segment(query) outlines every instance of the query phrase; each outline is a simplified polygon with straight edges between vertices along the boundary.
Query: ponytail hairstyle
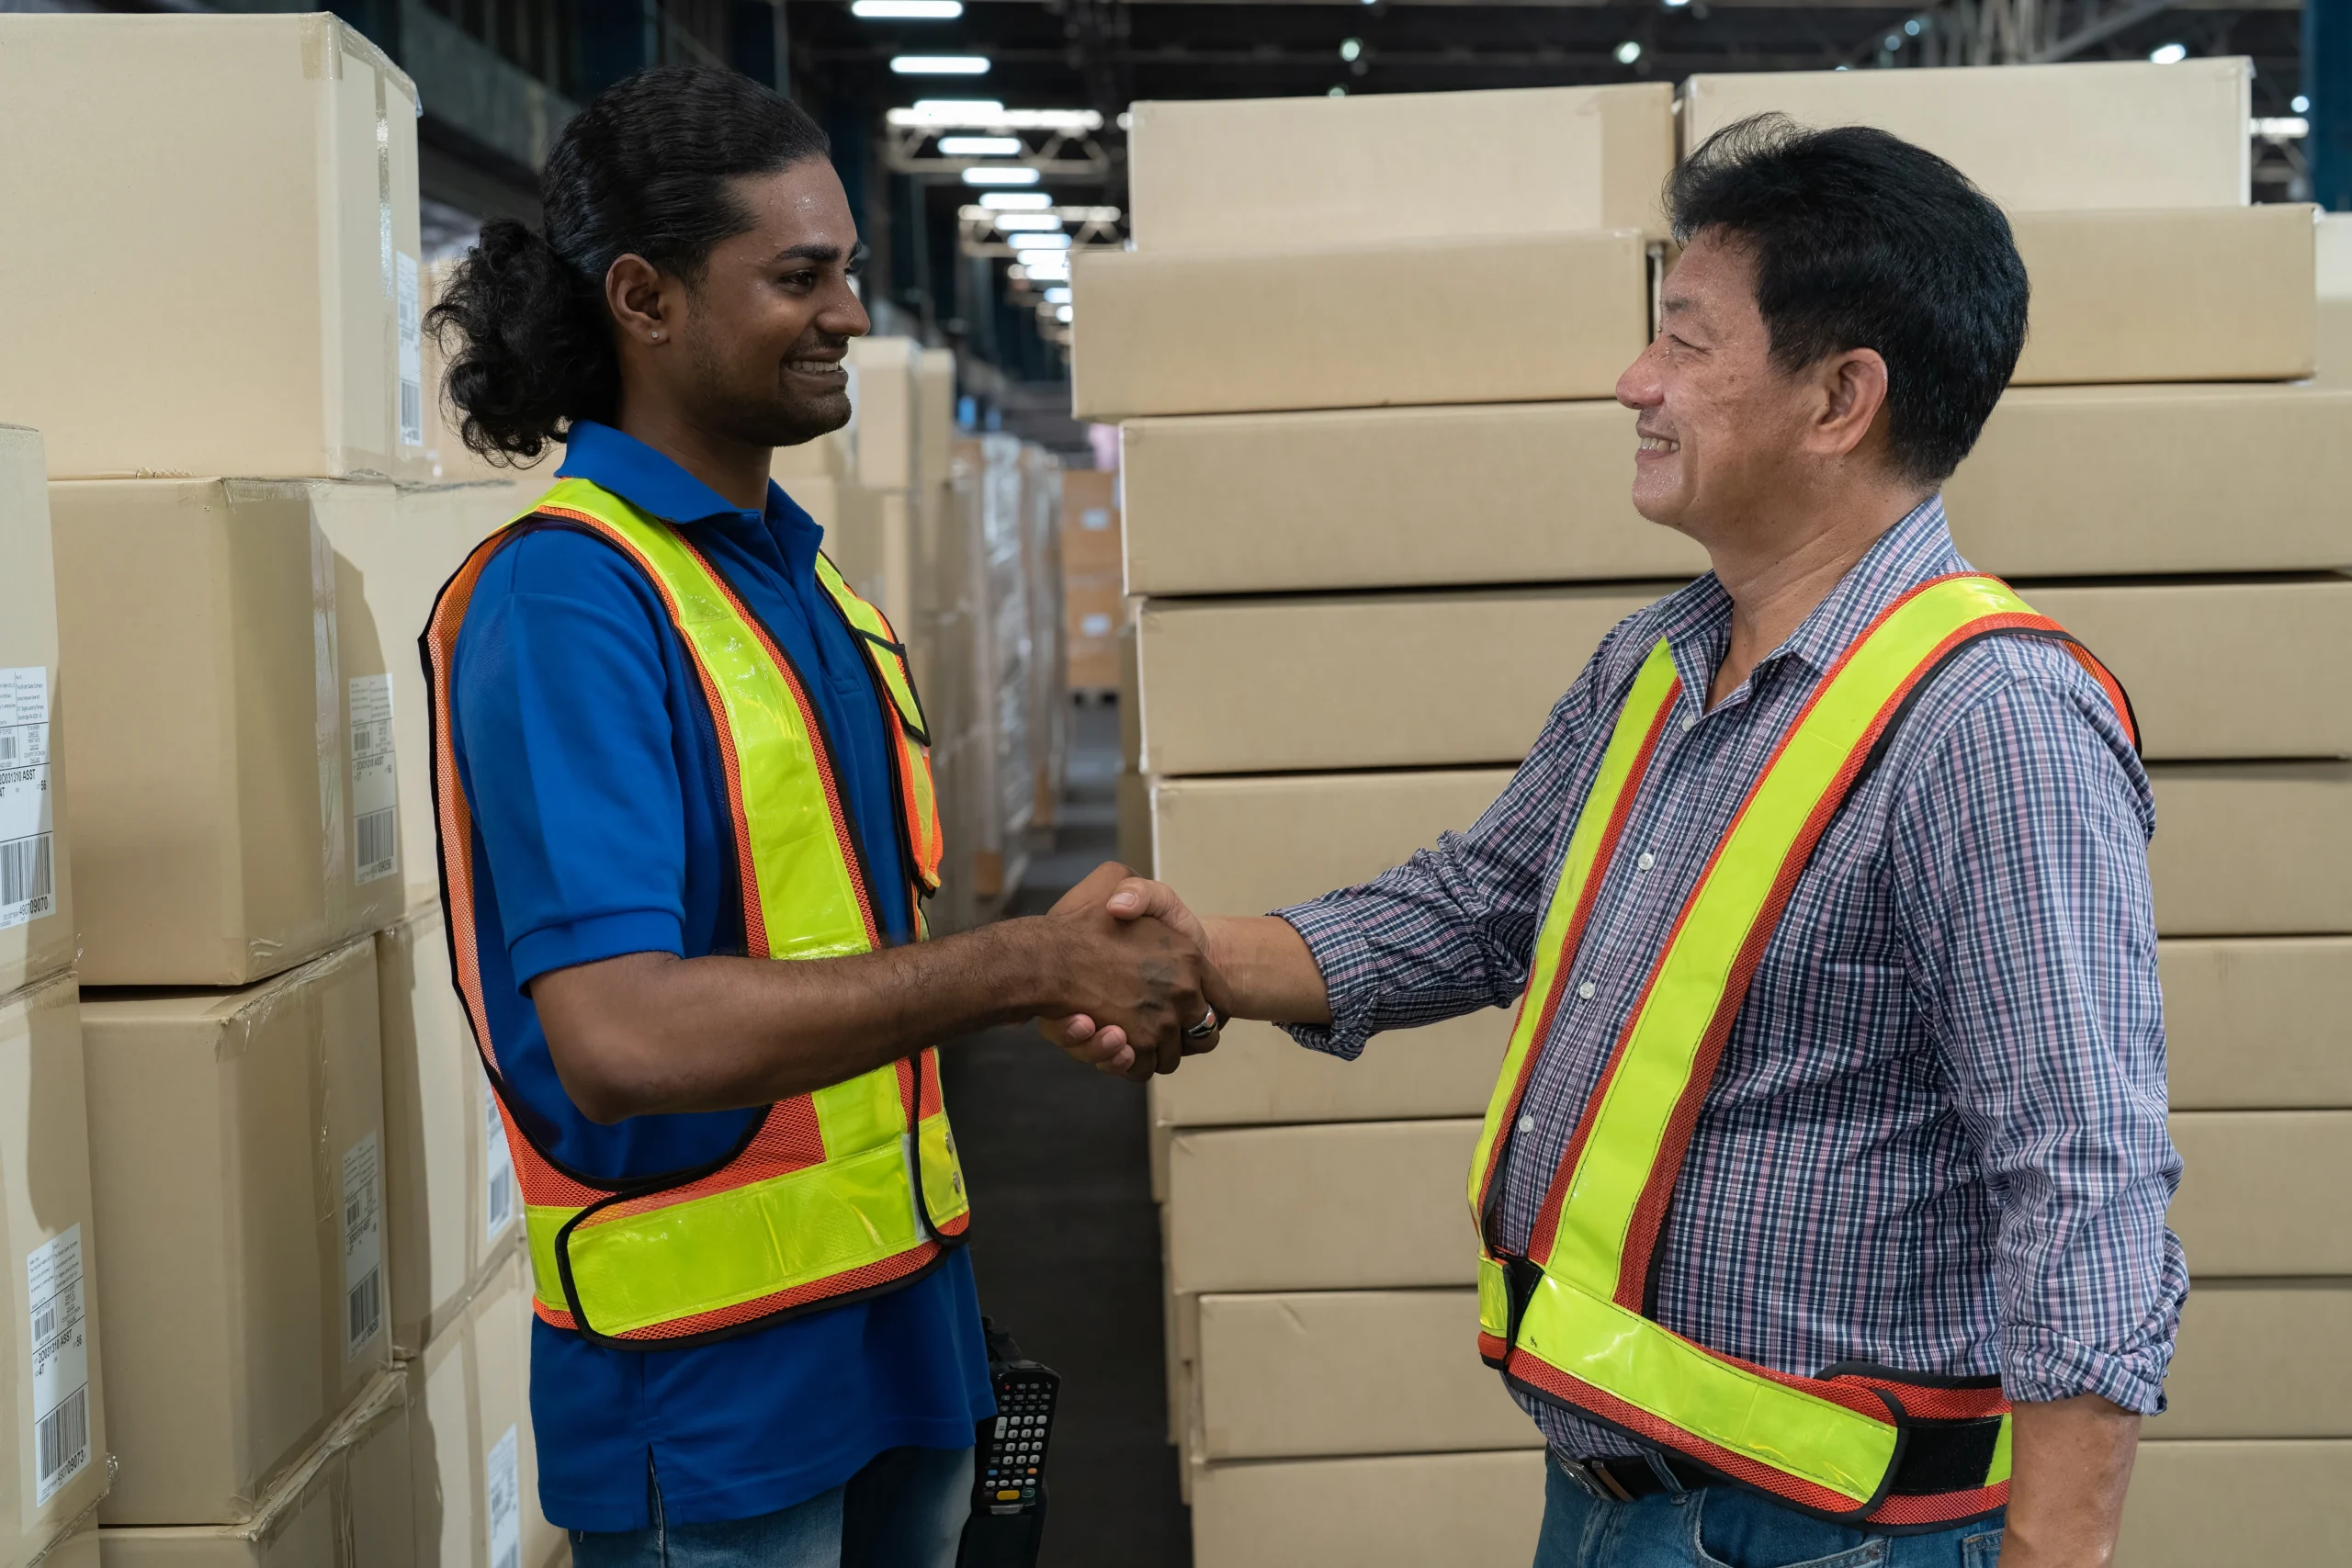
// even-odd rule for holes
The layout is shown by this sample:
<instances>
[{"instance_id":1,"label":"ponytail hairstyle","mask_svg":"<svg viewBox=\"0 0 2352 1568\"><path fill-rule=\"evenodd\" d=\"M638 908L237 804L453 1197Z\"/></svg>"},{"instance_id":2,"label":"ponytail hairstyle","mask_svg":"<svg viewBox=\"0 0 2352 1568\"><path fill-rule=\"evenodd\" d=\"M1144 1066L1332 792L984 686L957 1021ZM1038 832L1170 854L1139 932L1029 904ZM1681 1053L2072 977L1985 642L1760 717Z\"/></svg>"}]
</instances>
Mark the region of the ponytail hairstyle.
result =
<instances>
[{"instance_id":1,"label":"ponytail hairstyle","mask_svg":"<svg viewBox=\"0 0 2352 1568\"><path fill-rule=\"evenodd\" d=\"M446 389L467 447L492 461L520 466L537 458L577 420L610 423L617 412L620 370L604 280L615 260L631 253L671 275L697 279L716 244L752 227L753 220L728 186L732 178L776 172L830 152L827 136L803 110L735 72L703 66L664 66L633 74L599 94L563 129L541 175L545 236L508 219L490 221L459 265L424 323L449 355Z\"/></svg>"}]
</instances>

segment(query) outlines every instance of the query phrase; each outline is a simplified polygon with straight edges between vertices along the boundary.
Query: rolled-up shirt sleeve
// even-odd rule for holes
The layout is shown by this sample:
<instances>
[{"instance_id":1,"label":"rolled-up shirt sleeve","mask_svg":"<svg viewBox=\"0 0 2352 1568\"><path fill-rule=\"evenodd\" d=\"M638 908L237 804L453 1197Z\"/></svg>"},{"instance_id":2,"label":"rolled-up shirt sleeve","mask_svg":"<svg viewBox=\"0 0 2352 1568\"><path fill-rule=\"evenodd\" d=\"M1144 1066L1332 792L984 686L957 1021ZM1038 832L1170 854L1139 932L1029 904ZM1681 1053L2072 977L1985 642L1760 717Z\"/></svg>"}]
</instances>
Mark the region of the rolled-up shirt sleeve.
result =
<instances>
[{"instance_id":1,"label":"rolled-up shirt sleeve","mask_svg":"<svg viewBox=\"0 0 2352 1568\"><path fill-rule=\"evenodd\" d=\"M2167 1134L2163 1022L2146 845L2154 822L2148 784L2120 728L2091 690L2021 676L1968 709L1912 775L1894 807L1892 868L1908 964L1941 1051L1951 1095L1999 1213L1995 1272L2003 1386L2012 1401L2050 1401L2092 1392L2132 1412L2157 1413L2188 1279L2181 1247L2165 1220L2182 1167Z\"/></svg>"},{"instance_id":2,"label":"rolled-up shirt sleeve","mask_svg":"<svg viewBox=\"0 0 2352 1568\"><path fill-rule=\"evenodd\" d=\"M1424 1025L1514 1000L1522 989L1548 889L1551 859L1572 824L1566 820L1579 753L1592 728L1601 674L1617 633L1612 632L1555 708L1506 790L1466 832L1442 832L1436 844L1374 880L1274 912L1301 934L1326 981L1333 1021L1329 1026L1282 1025L1299 1043L1351 1060L1374 1033Z\"/></svg>"}]
</instances>

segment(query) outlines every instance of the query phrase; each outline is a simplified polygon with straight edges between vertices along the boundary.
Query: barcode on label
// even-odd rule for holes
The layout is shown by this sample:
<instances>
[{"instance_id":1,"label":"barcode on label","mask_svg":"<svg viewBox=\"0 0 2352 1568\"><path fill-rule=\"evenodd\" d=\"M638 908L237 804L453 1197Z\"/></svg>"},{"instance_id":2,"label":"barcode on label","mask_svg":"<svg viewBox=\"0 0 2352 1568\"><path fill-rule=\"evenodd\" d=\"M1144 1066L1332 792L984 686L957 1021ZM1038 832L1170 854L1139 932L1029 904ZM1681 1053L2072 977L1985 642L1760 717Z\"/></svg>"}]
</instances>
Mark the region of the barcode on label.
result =
<instances>
[{"instance_id":1,"label":"barcode on label","mask_svg":"<svg viewBox=\"0 0 2352 1568\"><path fill-rule=\"evenodd\" d=\"M423 423L421 388L416 382L402 380L399 388L399 416L403 440L411 446L421 442Z\"/></svg>"},{"instance_id":2,"label":"barcode on label","mask_svg":"<svg viewBox=\"0 0 2352 1568\"><path fill-rule=\"evenodd\" d=\"M55 1333L58 1320L58 1304L53 1302L42 1304L33 1317L33 1337L36 1344L45 1341Z\"/></svg>"},{"instance_id":3,"label":"barcode on label","mask_svg":"<svg viewBox=\"0 0 2352 1568\"><path fill-rule=\"evenodd\" d=\"M363 1344L376 1333L380 1320L379 1283L380 1270L371 1270L347 1293L348 1343L355 1347Z\"/></svg>"},{"instance_id":4,"label":"barcode on label","mask_svg":"<svg viewBox=\"0 0 2352 1568\"><path fill-rule=\"evenodd\" d=\"M55 1410L36 1424L36 1440L39 1479L45 1484L52 1483L70 1471L77 1469L86 1458L89 1441L87 1406L87 1386L77 1390Z\"/></svg>"},{"instance_id":5,"label":"barcode on label","mask_svg":"<svg viewBox=\"0 0 2352 1568\"><path fill-rule=\"evenodd\" d=\"M11 905L46 899L52 893L52 835L43 834L0 844L0 905Z\"/></svg>"},{"instance_id":6,"label":"barcode on label","mask_svg":"<svg viewBox=\"0 0 2352 1568\"><path fill-rule=\"evenodd\" d=\"M20 756L20 743L17 735L11 730L0 730L0 764L14 762Z\"/></svg>"},{"instance_id":7,"label":"barcode on label","mask_svg":"<svg viewBox=\"0 0 2352 1568\"><path fill-rule=\"evenodd\" d=\"M396 857L396 808L385 808L356 818L357 881L364 882L393 870Z\"/></svg>"}]
</instances>

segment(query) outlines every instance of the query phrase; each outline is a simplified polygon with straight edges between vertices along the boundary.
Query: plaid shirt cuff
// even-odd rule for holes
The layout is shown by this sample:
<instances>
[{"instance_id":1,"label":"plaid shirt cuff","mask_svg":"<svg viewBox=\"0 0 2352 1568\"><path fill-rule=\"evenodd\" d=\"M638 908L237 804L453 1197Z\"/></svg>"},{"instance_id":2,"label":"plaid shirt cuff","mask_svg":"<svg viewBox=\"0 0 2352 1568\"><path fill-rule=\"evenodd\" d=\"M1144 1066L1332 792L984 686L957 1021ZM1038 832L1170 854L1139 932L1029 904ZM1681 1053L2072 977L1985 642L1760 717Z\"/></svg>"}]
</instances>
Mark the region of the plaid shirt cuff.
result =
<instances>
[{"instance_id":1,"label":"plaid shirt cuff","mask_svg":"<svg viewBox=\"0 0 2352 1568\"><path fill-rule=\"evenodd\" d=\"M2161 1415L2165 1409L2164 1379L2172 1349L2169 1340L2120 1353L2085 1344L2041 1326L2004 1326L1999 1333L2003 1391L2013 1403L2051 1402L2093 1393L2123 1409L2144 1415Z\"/></svg>"},{"instance_id":2,"label":"plaid shirt cuff","mask_svg":"<svg viewBox=\"0 0 2352 1568\"><path fill-rule=\"evenodd\" d=\"M1333 1021L1329 1025L1279 1024L1298 1044L1348 1060L1358 1058L1377 1026L1373 1021L1369 987L1363 983L1373 970L1371 948L1360 930L1339 909L1328 903L1317 902L1273 911L1300 933L1325 980Z\"/></svg>"}]
</instances>

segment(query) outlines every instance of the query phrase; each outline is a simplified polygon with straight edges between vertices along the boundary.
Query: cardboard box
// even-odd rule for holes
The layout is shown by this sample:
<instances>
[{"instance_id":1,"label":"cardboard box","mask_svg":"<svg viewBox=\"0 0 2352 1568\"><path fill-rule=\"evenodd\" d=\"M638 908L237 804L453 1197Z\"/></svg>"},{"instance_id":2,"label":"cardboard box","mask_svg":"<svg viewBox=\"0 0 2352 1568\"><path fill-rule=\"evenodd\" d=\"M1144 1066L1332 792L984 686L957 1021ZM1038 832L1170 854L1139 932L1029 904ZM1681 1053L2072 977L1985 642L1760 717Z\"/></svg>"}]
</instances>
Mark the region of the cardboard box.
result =
<instances>
[{"instance_id":1,"label":"cardboard box","mask_svg":"<svg viewBox=\"0 0 2352 1568\"><path fill-rule=\"evenodd\" d=\"M1435 841L1442 831L1465 829L1493 803L1511 779L1510 769L1288 775L1247 778L1149 780L1154 875L1179 890L1202 913L1245 914L1264 912L1370 879Z\"/></svg>"},{"instance_id":2,"label":"cardboard box","mask_svg":"<svg viewBox=\"0 0 2352 1568\"><path fill-rule=\"evenodd\" d=\"M1503 762L1523 758L1552 710L1612 626L1679 585L1644 583L1387 596L1355 595L1201 604L1147 602L1137 631L1144 773L1162 775ZM1310 722L1290 700L1268 701L1271 689L1313 705Z\"/></svg>"},{"instance_id":3,"label":"cardboard box","mask_svg":"<svg viewBox=\"0 0 2352 1568\"><path fill-rule=\"evenodd\" d=\"M2184 1306L2177 1350L2165 1382L2169 1411L2143 1427L2143 1441L2228 1438L2352 1438L2352 1359L2313 1351L2313 1348L2340 1345L2352 1331L2352 1286L2341 1280L2225 1280L2199 1281Z\"/></svg>"},{"instance_id":4,"label":"cardboard box","mask_svg":"<svg viewBox=\"0 0 2352 1568\"><path fill-rule=\"evenodd\" d=\"M2187 1111L2170 1118L2171 1136L2184 1161L2185 1178L2169 1211L2168 1224L2181 1237L2199 1283L2227 1277L2290 1278L2352 1275L2352 1217L2341 1204L2312 1202L2312 1193L2344 1190L2352 1179L2352 1111Z\"/></svg>"},{"instance_id":5,"label":"cardboard box","mask_svg":"<svg viewBox=\"0 0 2352 1568\"><path fill-rule=\"evenodd\" d=\"M2139 724L2143 751L2151 761L2352 756L2352 699L2331 672L2352 665L2352 579L2328 575L2305 580L2112 587L2030 586L2022 593L2037 610L2059 621L2104 661L2129 693Z\"/></svg>"},{"instance_id":6,"label":"cardboard box","mask_svg":"<svg viewBox=\"0 0 2352 1568\"><path fill-rule=\"evenodd\" d=\"M1632 508L1633 416L1611 401L1586 401L1144 419L1122 429L1129 592L1155 596L1693 577L1706 570L1706 554L1684 536L1645 520ZM2352 392L2310 387L2204 385L2013 388L1999 403L1972 455L1945 487L1954 537L1975 566L2013 579L2326 570L2352 565L2352 532L2341 499L2352 491Z\"/></svg>"},{"instance_id":7,"label":"cardboard box","mask_svg":"<svg viewBox=\"0 0 2352 1568\"><path fill-rule=\"evenodd\" d=\"M1525 1451L1200 1465L1191 1478L1194 1562L1217 1568L1298 1568L1302 1564L1348 1564L1351 1568L1428 1568L1431 1564L1518 1564L1532 1558L1541 1527L1545 1484L1542 1452Z\"/></svg>"},{"instance_id":8,"label":"cardboard box","mask_svg":"<svg viewBox=\"0 0 2352 1568\"><path fill-rule=\"evenodd\" d=\"M374 938L380 1008L386 1134L384 1164L392 1341L399 1355L414 1356L445 1329L514 1249L521 1233L519 1191L509 1149L469 1026L452 980L439 900L428 899Z\"/></svg>"},{"instance_id":9,"label":"cardboard box","mask_svg":"<svg viewBox=\"0 0 2352 1568\"><path fill-rule=\"evenodd\" d=\"M362 649L379 649L391 682L391 739L397 785L397 846L407 903L438 892L436 832L432 795L430 702L416 646L441 590L475 546L532 506L540 493L541 477L399 488L386 507L382 486L322 486L312 489L315 521L334 553L337 626L345 641Z\"/></svg>"},{"instance_id":10,"label":"cardboard box","mask_svg":"<svg viewBox=\"0 0 2352 1568\"><path fill-rule=\"evenodd\" d=\"M1142 419L1121 430L1128 591L1160 595L1695 576L1708 569L1705 552L1683 535L1645 521L1631 506L1634 416L1611 400Z\"/></svg>"},{"instance_id":11,"label":"cardboard box","mask_svg":"<svg viewBox=\"0 0 2352 1568\"><path fill-rule=\"evenodd\" d=\"M1649 282L1645 242L1634 229L1530 237L1417 241L1390 246L1194 254L1086 249L1073 261L1079 315L1072 374L1074 417L1111 422L1147 415L1611 397L1618 377L1648 343ZM1445 301L1444 309L1398 310L1397 300Z\"/></svg>"},{"instance_id":12,"label":"cardboard box","mask_svg":"<svg viewBox=\"0 0 2352 1568\"><path fill-rule=\"evenodd\" d=\"M1675 160L1672 89L1663 83L1590 87L1136 103L1129 134L1134 241L1140 251L1230 250L1236 232L1268 249L1391 243L1476 233L1634 229L1666 238L1659 194Z\"/></svg>"},{"instance_id":13,"label":"cardboard box","mask_svg":"<svg viewBox=\"0 0 2352 1568\"><path fill-rule=\"evenodd\" d=\"M1115 470L1069 468L1061 474L1061 554L1066 581L1074 582L1103 573L1116 574L1121 570L1122 537L1119 492L1122 476Z\"/></svg>"},{"instance_id":14,"label":"cardboard box","mask_svg":"<svg viewBox=\"0 0 2352 1568\"><path fill-rule=\"evenodd\" d=\"M1471 1014L1419 1029L1384 1033L1354 1062L1303 1047L1272 1024L1238 1020L1227 1026L1214 1057L1150 1082L1151 1111L1157 1123L1187 1127L1477 1116L1485 1110L1512 1025L1511 1011L1483 1008Z\"/></svg>"},{"instance_id":15,"label":"cardboard box","mask_svg":"<svg viewBox=\"0 0 2352 1568\"><path fill-rule=\"evenodd\" d=\"M77 946L62 792L59 651L51 533L40 435L33 431L0 424L0 997L66 970L74 964Z\"/></svg>"},{"instance_id":16,"label":"cardboard box","mask_svg":"<svg viewBox=\"0 0 2352 1568\"><path fill-rule=\"evenodd\" d=\"M530 1320L528 1267L521 1253L511 1253L479 1294L419 1358L408 1363L418 1562L455 1568L543 1568L564 1555L567 1539L540 1515L534 1436L530 1417L527 1360Z\"/></svg>"},{"instance_id":17,"label":"cardboard box","mask_svg":"<svg viewBox=\"0 0 2352 1568\"><path fill-rule=\"evenodd\" d=\"M1947 159L1995 200L2012 212L2233 206L2247 202L2250 174L2250 62L2233 57L2195 59L2170 65L2110 62L1936 69L1701 73L1681 85L1682 142L1686 156L1718 130L1760 111L1781 111L1806 127L1875 125Z\"/></svg>"},{"instance_id":18,"label":"cardboard box","mask_svg":"<svg viewBox=\"0 0 2352 1568\"><path fill-rule=\"evenodd\" d=\"M2352 1108L2352 940L2337 936L2243 939L2177 939L2159 943L2171 1106L2177 1111ZM1187 1075L1154 1080L1158 1090Z\"/></svg>"},{"instance_id":19,"label":"cardboard box","mask_svg":"<svg viewBox=\"0 0 2352 1568\"><path fill-rule=\"evenodd\" d=\"M102 1367L96 1222L76 986L69 974L0 1003L0 1234L9 1281L0 1292L0 1310L8 1313L11 1372L0 1381L6 1426L0 1432L0 1560L22 1563L40 1552L96 1505L109 1484L110 1427L107 1419L107 1388Z\"/></svg>"},{"instance_id":20,"label":"cardboard box","mask_svg":"<svg viewBox=\"0 0 2352 1568\"><path fill-rule=\"evenodd\" d=\"M2014 389L1997 405L1976 447L1945 487L1955 539L1975 566L2012 578L2273 571L2335 569L2352 564L2352 528L2342 498L2352 491L2352 391L2303 387L2120 386Z\"/></svg>"},{"instance_id":21,"label":"cardboard box","mask_svg":"<svg viewBox=\"0 0 2352 1568\"><path fill-rule=\"evenodd\" d=\"M363 940L293 972L238 992L94 993L83 1006L92 1166L110 1288L99 1302L109 1371L108 1435L122 1471L102 1515L107 1524L247 1524L264 1509L264 1491L390 1360L384 1275L382 1070L373 941Z\"/></svg>"},{"instance_id":22,"label":"cardboard box","mask_svg":"<svg viewBox=\"0 0 2352 1568\"><path fill-rule=\"evenodd\" d=\"M229 1525L101 1529L99 1533L103 1568L408 1568L417 1563L410 1428L413 1416L402 1371L381 1371L260 1500L252 1518Z\"/></svg>"},{"instance_id":23,"label":"cardboard box","mask_svg":"<svg viewBox=\"0 0 2352 1568\"><path fill-rule=\"evenodd\" d=\"M1119 575L1115 568L1110 571L1064 575L1063 594L1067 645L1067 687L1071 691L1115 690L1119 678L1118 633L1127 616L1128 604L1120 590Z\"/></svg>"},{"instance_id":24,"label":"cardboard box","mask_svg":"<svg viewBox=\"0 0 2352 1568\"><path fill-rule=\"evenodd\" d=\"M390 725L396 702L389 652L414 663L410 648L381 646L367 615L341 615L340 604L364 598L356 573L343 572L321 526L322 512L373 507L384 530L395 526L393 488L276 481L174 479L52 483L62 654L76 720L66 730L84 982L96 985L240 985L286 969L396 919L407 901L397 827L399 794L424 784L399 779Z\"/></svg>"},{"instance_id":25,"label":"cardboard box","mask_svg":"<svg viewBox=\"0 0 2352 1568\"><path fill-rule=\"evenodd\" d=\"M1462 1194L1480 1122L1466 1119L1182 1132L1171 1142L1169 1184L1168 1288L1179 1293L1371 1289L1475 1284L1477 1247Z\"/></svg>"},{"instance_id":26,"label":"cardboard box","mask_svg":"<svg viewBox=\"0 0 2352 1568\"><path fill-rule=\"evenodd\" d=\"M849 430L857 479L869 490L903 491L916 482L920 435L916 366L922 347L910 336L879 335L852 339L849 345L853 417Z\"/></svg>"},{"instance_id":27,"label":"cardboard box","mask_svg":"<svg viewBox=\"0 0 2352 1568\"><path fill-rule=\"evenodd\" d=\"M2143 1441L2139 1448L2114 1560L2115 1568L2204 1568L2225 1562L2322 1562L2337 1551L2352 1521L2352 1441Z\"/></svg>"},{"instance_id":28,"label":"cardboard box","mask_svg":"<svg viewBox=\"0 0 2352 1568\"><path fill-rule=\"evenodd\" d=\"M2181 1111L2352 1109L2352 938L2165 939L2158 947L2165 1005L2170 1104ZM1384 1032L1352 1063L1299 1046L1273 1025L1240 1020L1227 1026L1216 1055L1175 1075L1153 1079L1148 1089L1155 1124L1191 1127L1482 1116L1514 1021L1511 1010L1485 1010L1420 1029ZM2207 1247L2198 1247L2199 1273L2211 1266Z\"/></svg>"},{"instance_id":29,"label":"cardboard box","mask_svg":"<svg viewBox=\"0 0 2352 1568\"><path fill-rule=\"evenodd\" d=\"M2312 208L2277 204L2128 211L2018 212L2012 224L2031 285L2030 331L2012 384L2288 380L2311 375L2315 355Z\"/></svg>"},{"instance_id":30,"label":"cardboard box","mask_svg":"<svg viewBox=\"0 0 2352 1568\"><path fill-rule=\"evenodd\" d=\"M0 367L0 411L45 432L52 477L223 472L268 477L433 478L424 443L415 90L410 80L357 31L327 16L11 15L0 20L0 144L31 151L0 165L0 209L48 243L13 246L0 261L0 288L42 304L17 324Z\"/></svg>"},{"instance_id":31,"label":"cardboard box","mask_svg":"<svg viewBox=\"0 0 2352 1568\"><path fill-rule=\"evenodd\" d=\"M1489 1450L1543 1447L1543 1436L1477 1354L1478 1314L1476 1291L1434 1290L1317 1292L1256 1295L1212 1294L1199 1298L1199 1389L1205 1457L1209 1461ZM1383 1369L1377 1378L1362 1375L1370 1365Z\"/></svg>"},{"instance_id":32,"label":"cardboard box","mask_svg":"<svg viewBox=\"0 0 2352 1568\"><path fill-rule=\"evenodd\" d=\"M1623 618L1674 590L1669 583L1439 593L1147 603L1138 626L1145 772L1162 775L1502 762L1521 758L1601 638ZM2098 650L2133 697L2147 756L2166 761L2352 755L2352 699L2333 673L2352 662L2352 580L2333 576L2306 581L2027 590L2027 599ZM1315 705L1316 722L1302 725L1292 703L1263 701L1270 682Z\"/></svg>"},{"instance_id":33,"label":"cardboard box","mask_svg":"<svg viewBox=\"0 0 2352 1568\"><path fill-rule=\"evenodd\" d=\"M2318 354L2317 380L2340 387L2352 379L2352 215L2323 212L2316 217L2315 231Z\"/></svg>"},{"instance_id":34,"label":"cardboard box","mask_svg":"<svg viewBox=\"0 0 2352 1568\"><path fill-rule=\"evenodd\" d=\"M2172 765L2151 770L2159 829L2149 849L2158 929L2167 936L2294 935L2352 932L2352 767L2335 763Z\"/></svg>"}]
</instances>

